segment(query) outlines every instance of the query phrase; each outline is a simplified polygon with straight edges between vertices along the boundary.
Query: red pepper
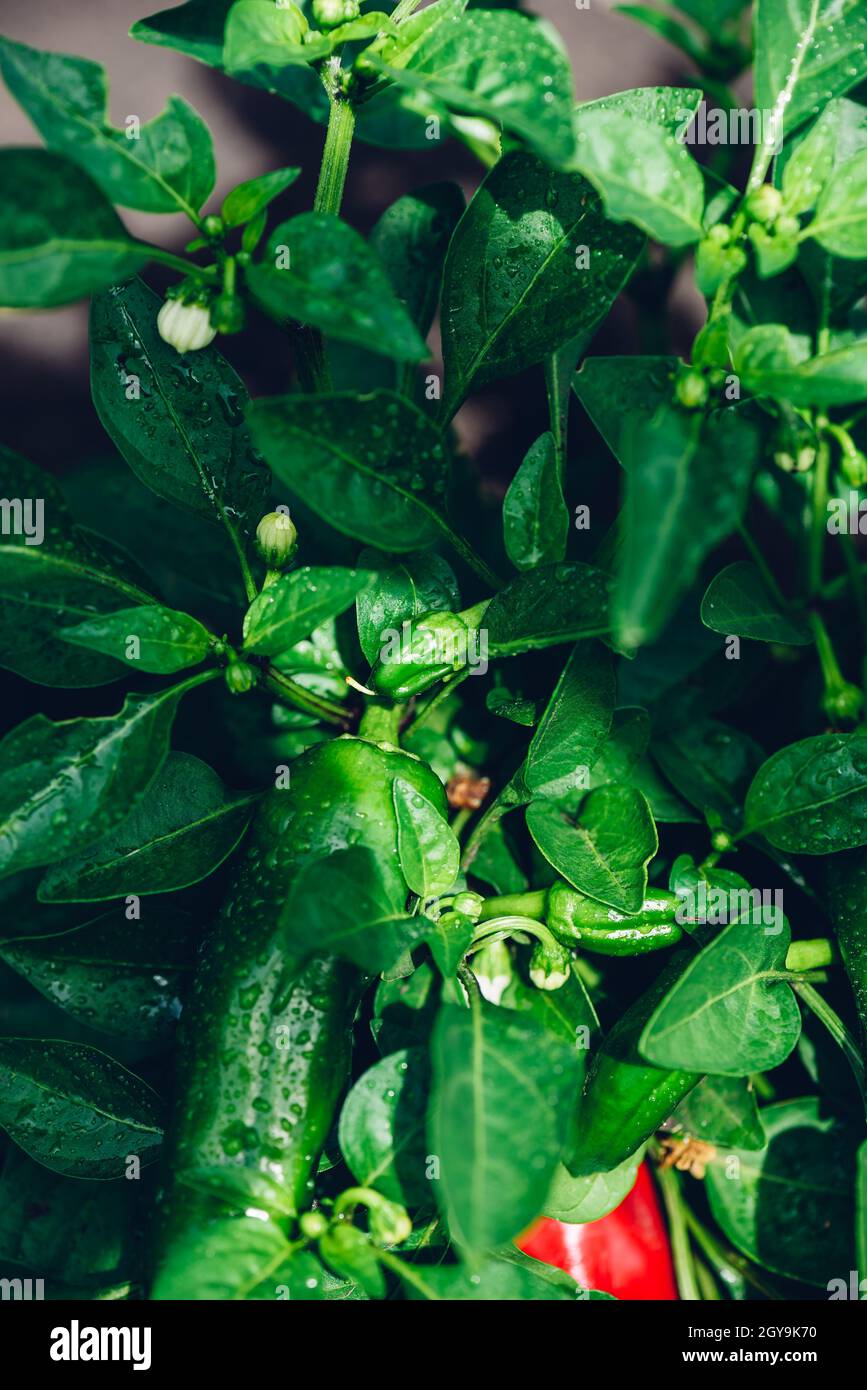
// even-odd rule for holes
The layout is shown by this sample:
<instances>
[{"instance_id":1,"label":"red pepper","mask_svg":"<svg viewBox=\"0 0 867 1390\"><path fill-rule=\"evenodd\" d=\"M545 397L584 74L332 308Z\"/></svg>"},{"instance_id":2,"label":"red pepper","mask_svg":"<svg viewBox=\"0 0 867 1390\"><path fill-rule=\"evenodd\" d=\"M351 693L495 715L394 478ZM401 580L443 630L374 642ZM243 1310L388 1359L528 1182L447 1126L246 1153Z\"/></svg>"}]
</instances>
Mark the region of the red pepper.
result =
<instances>
[{"instance_id":1,"label":"red pepper","mask_svg":"<svg viewBox=\"0 0 867 1390\"><path fill-rule=\"evenodd\" d=\"M624 1300L676 1300L678 1296L668 1234L654 1186L646 1164L641 1163L633 1189L615 1210L597 1221L581 1224L570 1224L543 1217L516 1242L526 1254L566 1271L584 1288L604 1291Z\"/></svg>"}]
</instances>

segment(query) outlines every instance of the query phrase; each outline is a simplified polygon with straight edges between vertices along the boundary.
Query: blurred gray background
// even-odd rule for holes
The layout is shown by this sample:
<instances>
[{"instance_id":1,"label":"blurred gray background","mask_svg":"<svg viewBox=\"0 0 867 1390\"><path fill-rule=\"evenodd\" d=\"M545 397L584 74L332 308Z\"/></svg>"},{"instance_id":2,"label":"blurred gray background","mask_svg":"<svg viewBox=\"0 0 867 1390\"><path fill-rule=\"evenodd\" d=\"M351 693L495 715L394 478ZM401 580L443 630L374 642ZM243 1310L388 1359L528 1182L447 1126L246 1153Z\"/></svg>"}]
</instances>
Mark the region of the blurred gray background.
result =
<instances>
[{"instance_id":1,"label":"blurred gray background","mask_svg":"<svg viewBox=\"0 0 867 1390\"><path fill-rule=\"evenodd\" d=\"M181 92L205 118L213 133L218 163L218 183L211 207L237 182L279 165L300 164L305 174L275 205L281 217L310 207L324 131L283 100L238 84L178 53L130 40L128 30L133 21L168 5L155 0L0 0L0 33L41 48L80 54L105 64L110 78L110 117L118 125L131 113L146 121L161 110L169 93ZM89 398L86 342L87 310L84 304L44 313L0 312L0 439L53 471L61 471L105 447ZM683 73L684 58L648 30L614 12L614 0L591 0L589 9L577 9L574 0L536 0L529 8L553 21L571 50L579 100L634 86L676 82ZM408 155L355 144L343 214L364 233L394 198L420 184L453 177L470 193L483 174L480 165L452 141L438 149ZM481 464L487 453L492 474L508 440L507 478L514 469L520 445L535 438L539 403L535 392L494 388L466 406L460 417L460 435ZM257 321L254 331L220 343L255 393L284 390L290 365L286 339L269 325ZM192 232L183 217L157 217L124 211L123 218L137 234L180 251ZM4 145L40 143L27 118L0 83L0 140ZM629 312L619 305L594 350L630 351ZM695 307L687 302L683 311L691 318Z\"/></svg>"}]
</instances>

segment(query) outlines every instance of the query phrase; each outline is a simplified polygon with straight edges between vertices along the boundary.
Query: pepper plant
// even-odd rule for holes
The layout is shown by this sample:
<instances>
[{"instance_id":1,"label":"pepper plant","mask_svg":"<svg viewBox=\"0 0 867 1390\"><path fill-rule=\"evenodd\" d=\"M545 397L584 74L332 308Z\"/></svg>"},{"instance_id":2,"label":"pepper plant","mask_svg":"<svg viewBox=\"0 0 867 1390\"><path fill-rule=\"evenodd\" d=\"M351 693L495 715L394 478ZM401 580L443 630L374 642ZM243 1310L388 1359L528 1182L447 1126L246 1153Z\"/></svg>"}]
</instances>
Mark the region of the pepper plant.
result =
<instances>
[{"instance_id":1,"label":"pepper plant","mask_svg":"<svg viewBox=\"0 0 867 1390\"><path fill-rule=\"evenodd\" d=\"M0 43L1 74L46 144L0 151L0 304L41 311L89 297L92 401L113 450L101 464L70 454L62 482L3 449L0 662L33 712L0 742L2 957L0 1273L90 1298L583 1300L614 1295L546 1262L536 1219L586 1226L655 1182L661 1195L681 1298L857 1297L867 1261L864 1030L867 1019L867 592L860 546L867 485L867 6L859 0L680 0L679 10L623 6L684 50L684 82L579 102L562 38L516 4L405 0L376 11L356 0L191 0L137 22L132 37L189 55L302 110L326 132L313 209L299 208L292 185L321 136L214 202L215 156L205 122L177 95L152 120L109 124L106 73L90 59ZM550 417L493 508L452 423L466 400L516 374ZM417 151L418 178L364 237L339 216L354 140ZM286 334L286 394L252 400L222 350L265 315ZM752 147L689 138L713 108L731 131L730 84L754 65ZM465 143L481 165L475 193L425 179L424 154L448 137ZM116 208L188 216L191 239L182 255L132 236ZM675 279L708 305L703 327L681 359L667 308ZM622 295L639 352L603 356L593 337ZM443 365L430 346L438 315Z\"/></svg>"}]
</instances>

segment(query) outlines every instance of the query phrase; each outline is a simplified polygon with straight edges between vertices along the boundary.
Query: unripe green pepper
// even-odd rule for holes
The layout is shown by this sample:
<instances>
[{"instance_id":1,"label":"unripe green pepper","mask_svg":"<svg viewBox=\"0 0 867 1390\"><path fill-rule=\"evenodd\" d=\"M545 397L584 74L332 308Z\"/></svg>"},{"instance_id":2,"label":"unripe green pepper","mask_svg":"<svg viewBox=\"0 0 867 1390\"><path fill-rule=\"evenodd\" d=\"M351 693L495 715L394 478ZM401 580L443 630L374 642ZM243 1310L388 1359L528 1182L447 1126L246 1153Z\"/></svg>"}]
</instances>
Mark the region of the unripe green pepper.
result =
<instances>
[{"instance_id":1,"label":"unripe green pepper","mask_svg":"<svg viewBox=\"0 0 867 1390\"><path fill-rule=\"evenodd\" d=\"M566 1164L575 1177L612 1170L636 1152L672 1113L678 1104L702 1079L701 1073L667 1070L650 1064L641 1057L636 1046L648 1019L693 956L692 952L681 951L650 987L624 1014L598 1047L591 1061L573 1129L574 1136Z\"/></svg>"},{"instance_id":2,"label":"unripe green pepper","mask_svg":"<svg viewBox=\"0 0 867 1390\"><path fill-rule=\"evenodd\" d=\"M434 611L404 625L406 636L401 631L398 649L394 655L385 649L371 672L370 683L375 691L396 701L404 701L424 691L432 685L459 670L466 664L469 629L460 615L448 612ZM445 652L447 660L437 660Z\"/></svg>"},{"instance_id":3,"label":"unripe green pepper","mask_svg":"<svg viewBox=\"0 0 867 1390\"><path fill-rule=\"evenodd\" d=\"M281 911L302 865L359 843L376 854L386 887L392 896L406 890L396 854L397 831L391 784L400 776L446 814L443 786L424 763L401 750L345 735L309 750L291 764L289 788L271 790L259 806L232 890L203 943L199 966L180 1026L178 1093L175 1130L167 1142L166 1181L160 1197L162 1238L153 1297L182 1298L186 1273L195 1289L195 1275L190 1268L190 1238L217 1220L233 1221L213 1198L189 1189L178 1176L187 1170L225 1165L262 1171L283 1186L297 1212L305 1206L337 1102L347 1080L353 1023L364 981L355 966L327 955L299 962L287 957Z\"/></svg>"},{"instance_id":4,"label":"unripe green pepper","mask_svg":"<svg viewBox=\"0 0 867 1390\"><path fill-rule=\"evenodd\" d=\"M659 890L646 899L639 914L629 917L591 899L560 880L549 889L545 917L547 926L563 944L576 945L585 950L609 956L631 956L647 953L674 945L683 938L683 929L674 918L680 901L675 894Z\"/></svg>"}]
</instances>

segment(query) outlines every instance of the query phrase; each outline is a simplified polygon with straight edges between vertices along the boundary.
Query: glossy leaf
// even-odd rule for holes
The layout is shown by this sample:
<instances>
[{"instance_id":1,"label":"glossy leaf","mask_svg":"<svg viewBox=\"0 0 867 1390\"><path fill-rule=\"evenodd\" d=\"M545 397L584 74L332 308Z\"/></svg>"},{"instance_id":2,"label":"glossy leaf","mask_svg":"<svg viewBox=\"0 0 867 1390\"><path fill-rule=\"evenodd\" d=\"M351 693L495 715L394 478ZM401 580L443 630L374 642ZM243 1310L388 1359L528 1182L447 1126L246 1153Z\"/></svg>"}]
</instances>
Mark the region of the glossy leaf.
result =
<instances>
[{"instance_id":1,"label":"glossy leaf","mask_svg":"<svg viewBox=\"0 0 867 1390\"><path fill-rule=\"evenodd\" d=\"M401 868L410 890L423 900L446 893L454 884L460 868L460 846L448 823L430 801L402 778L394 778L392 790L398 833L398 851Z\"/></svg>"},{"instance_id":2,"label":"glossy leaf","mask_svg":"<svg viewBox=\"0 0 867 1390\"><path fill-rule=\"evenodd\" d=\"M746 830L764 835L777 849L812 855L832 853L867 843L867 737L856 734L830 734L804 739L778 751L759 768L748 791L745 810Z\"/></svg>"},{"instance_id":3,"label":"glossy leaf","mask_svg":"<svg viewBox=\"0 0 867 1390\"><path fill-rule=\"evenodd\" d=\"M147 250L134 242L96 184L66 157L45 150L7 148L0 155L0 305L15 308L44 308L69 304L129 277L150 259Z\"/></svg>"},{"instance_id":4,"label":"glossy leaf","mask_svg":"<svg viewBox=\"0 0 867 1390\"><path fill-rule=\"evenodd\" d=\"M644 1153L643 1148L610 1171L574 1178L563 1164L558 1166L544 1203L543 1215L570 1224L581 1224L598 1220L617 1208L634 1186L639 1165Z\"/></svg>"},{"instance_id":5,"label":"glossy leaf","mask_svg":"<svg viewBox=\"0 0 867 1390\"><path fill-rule=\"evenodd\" d=\"M610 630L611 620L609 611L611 579L605 572L579 562L566 562L556 565L539 567L515 579L495 596L485 614L489 651L492 656L509 656L584 638L603 636Z\"/></svg>"},{"instance_id":6,"label":"glossy leaf","mask_svg":"<svg viewBox=\"0 0 867 1390\"><path fill-rule=\"evenodd\" d=\"M320 567L305 567L282 575L264 589L254 600L244 618L244 651L260 655L280 655L288 651L327 620L340 614L353 604L359 593L370 585L372 577L368 571Z\"/></svg>"},{"instance_id":7,"label":"glossy leaf","mask_svg":"<svg viewBox=\"0 0 867 1390\"><path fill-rule=\"evenodd\" d=\"M252 435L279 479L334 528L371 545L402 553L433 545L442 532L438 509L444 502L449 465L440 433L426 415L392 392L378 391L363 395L341 393L308 396L295 395L255 401L248 413Z\"/></svg>"},{"instance_id":8,"label":"glossy leaf","mask_svg":"<svg viewBox=\"0 0 867 1390\"><path fill-rule=\"evenodd\" d=\"M464 1266L457 1264L433 1266L426 1265L415 1273L411 1284L407 1280L406 1295L415 1300L480 1301L500 1303L506 1301L576 1301L585 1297L568 1275L563 1277L563 1282L551 1278L552 1274L560 1274L548 1265L532 1260L533 1268L508 1262L504 1259L491 1259Z\"/></svg>"},{"instance_id":9,"label":"glossy leaf","mask_svg":"<svg viewBox=\"0 0 867 1390\"><path fill-rule=\"evenodd\" d=\"M1 1038L0 1049L0 1125L25 1152L52 1170L81 1178L122 1179L129 1154L138 1156L143 1164L153 1161L162 1138L158 1097L146 1083L96 1048L80 1044L24 1038Z\"/></svg>"},{"instance_id":10,"label":"glossy leaf","mask_svg":"<svg viewBox=\"0 0 867 1390\"><path fill-rule=\"evenodd\" d=\"M226 227L239 227L250 221L266 208L281 193L295 182L301 172L297 166L270 171L240 183L224 198L220 213Z\"/></svg>"},{"instance_id":11,"label":"glossy leaf","mask_svg":"<svg viewBox=\"0 0 867 1390\"><path fill-rule=\"evenodd\" d=\"M867 255L867 151L863 151L834 172L835 176L827 185L819 201L814 222L810 224L810 235L832 255L861 260Z\"/></svg>"},{"instance_id":12,"label":"glossy leaf","mask_svg":"<svg viewBox=\"0 0 867 1390\"><path fill-rule=\"evenodd\" d=\"M188 682L150 695L129 695L117 715L92 718L77 718L55 724L39 713L18 726L0 742L0 770L3 774L0 795L0 876L24 868L57 862L70 852L107 834L139 804L165 759L178 701L192 683Z\"/></svg>"},{"instance_id":13,"label":"glossy leaf","mask_svg":"<svg viewBox=\"0 0 867 1390\"><path fill-rule=\"evenodd\" d=\"M643 795L632 787L604 786L586 796L575 818L555 801L533 801L527 810L527 826L538 848L559 874L586 895L619 911L630 914L640 910L647 888L647 865L658 849L658 840L651 812Z\"/></svg>"},{"instance_id":14,"label":"glossy leaf","mask_svg":"<svg viewBox=\"0 0 867 1390\"><path fill-rule=\"evenodd\" d=\"M627 447L632 420L637 416L651 418L660 406L672 398L674 374L678 359L663 356L599 357L587 357L573 379L573 388L597 429L614 455L624 468L629 467L630 457ZM628 401L629 409L624 411L624 401Z\"/></svg>"},{"instance_id":15,"label":"glossy leaf","mask_svg":"<svg viewBox=\"0 0 867 1390\"><path fill-rule=\"evenodd\" d=\"M435 553L409 554L400 559L366 548L359 556L358 565L376 571L376 582L358 593L356 603L359 644L368 662L373 665L379 657L386 633L397 632L405 621L410 621L432 611L457 611L460 607L460 596L456 579L447 562Z\"/></svg>"},{"instance_id":16,"label":"glossy leaf","mask_svg":"<svg viewBox=\"0 0 867 1390\"><path fill-rule=\"evenodd\" d=\"M240 378L216 349L210 346L183 360L158 334L156 322L161 300L140 281L135 279L95 299L91 316L91 385L94 405L104 428L139 480L158 494L213 521L221 521L231 531L252 529L267 508L270 479L253 449L243 416L248 397Z\"/></svg>"},{"instance_id":17,"label":"glossy leaf","mask_svg":"<svg viewBox=\"0 0 867 1390\"><path fill-rule=\"evenodd\" d=\"M589 789L611 784L641 785L636 779L636 768L646 752L650 737L650 720L646 711L639 707L615 709L609 733L597 756L591 765Z\"/></svg>"},{"instance_id":18,"label":"glossy leaf","mask_svg":"<svg viewBox=\"0 0 867 1390\"><path fill-rule=\"evenodd\" d=\"M370 243L384 268L395 294L421 335L426 336L432 325L438 303L443 264L451 237L465 207L464 195L458 185L451 183L428 184L416 192L402 196L388 207L370 232Z\"/></svg>"},{"instance_id":19,"label":"glossy leaf","mask_svg":"<svg viewBox=\"0 0 867 1390\"><path fill-rule=\"evenodd\" d=\"M308 1251L295 1252L280 1227L272 1221L249 1215L218 1219L206 1225L194 1224L174 1244L170 1257L158 1270L151 1297L161 1300L194 1299L201 1300L281 1300L318 1301L324 1297L325 1272L316 1257Z\"/></svg>"},{"instance_id":20,"label":"glossy leaf","mask_svg":"<svg viewBox=\"0 0 867 1390\"><path fill-rule=\"evenodd\" d=\"M595 761L611 728L615 699L615 679L613 663L609 653L597 643L579 643L574 649L562 673L530 743L524 773L525 784L534 797L561 797L580 788L587 788L589 770Z\"/></svg>"},{"instance_id":21,"label":"glossy leaf","mask_svg":"<svg viewBox=\"0 0 867 1390\"><path fill-rule=\"evenodd\" d=\"M558 562L565 558L570 521L559 476L553 434L546 433L530 448L511 483L503 503L503 522L505 549L512 563L519 570L531 569L541 564Z\"/></svg>"},{"instance_id":22,"label":"glossy leaf","mask_svg":"<svg viewBox=\"0 0 867 1390\"><path fill-rule=\"evenodd\" d=\"M755 71L755 105L761 111L775 114L777 123L772 133L778 138L785 120L785 133L788 137L823 103L846 92L867 75L867 16L859 6L849 6L844 13L835 0L791 0L782 6L775 0L756 0L754 11Z\"/></svg>"},{"instance_id":23,"label":"glossy leaf","mask_svg":"<svg viewBox=\"0 0 867 1390\"><path fill-rule=\"evenodd\" d=\"M0 958L46 997L72 1017L101 1032L151 1043L170 1041L180 1012L182 998L193 964L195 937L192 920L162 904L153 914L147 912L141 922L127 920L123 911L118 908L80 927L58 934L4 940L0 946Z\"/></svg>"},{"instance_id":24,"label":"glossy leaf","mask_svg":"<svg viewBox=\"0 0 867 1390\"><path fill-rule=\"evenodd\" d=\"M642 249L643 239L634 229L610 224L590 186L578 175L557 173L532 154L514 151L504 155L474 196L454 233L445 266L443 284L443 346L446 380L443 414L450 418L470 391L531 366L574 339L589 336L623 288Z\"/></svg>"},{"instance_id":25,"label":"glossy leaf","mask_svg":"<svg viewBox=\"0 0 867 1390\"><path fill-rule=\"evenodd\" d=\"M262 261L247 268L246 279L253 296L271 316L314 325L332 337L360 345L400 361L417 362L428 357L426 345L392 289L386 271L360 234L331 214L312 212L299 215L279 225L271 235Z\"/></svg>"},{"instance_id":26,"label":"glossy leaf","mask_svg":"<svg viewBox=\"0 0 867 1390\"><path fill-rule=\"evenodd\" d=\"M565 1142L568 1117L575 1101L581 1066L581 1056L526 1017L477 1002L471 1010L443 1005L432 1040L434 1086L428 1136L430 1149L440 1160L440 1179L435 1191L453 1237L461 1245L480 1252L516 1236L540 1210Z\"/></svg>"},{"instance_id":27,"label":"glossy leaf","mask_svg":"<svg viewBox=\"0 0 867 1390\"><path fill-rule=\"evenodd\" d=\"M174 49L219 69L222 65L223 40L226 18L235 0L186 0L186 2L166 9L135 22L130 31L132 37L144 42Z\"/></svg>"},{"instance_id":28,"label":"glossy leaf","mask_svg":"<svg viewBox=\"0 0 867 1390\"><path fill-rule=\"evenodd\" d=\"M211 635L204 626L188 614L155 605L141 605L134 608L126 608L61 629L58 634L62 641L110 656L135 668L158 674L173 673L201 663L211 651Z\"/></svg>"},{"instance_id":29,"label":"glossy leaf","mask_svg":"<svg viewBox=\"0 0 867 1390\"><path fill-rule=\"evenodd\" d=\"M110 547L75 525L65 500L54 480L11 451L0 448L0 490L5 498L30 498L30 514L22 503L22 530L10 529L0 539L0 665L40 684L76 687L99 685L118 678L122 671L114 661L74 649L59 638L60 631L67 624L151 599L139 586L137 570L118 547Z\"/></svg>"},{"instance_id":30,"label":"glossy leaf","mask_svg":"<svg viewBox=\"0 0 867 1390\"><path fill-rule=\"evenodd\" d=\"M782 922L766 926L759 909L732 923L696 956L651 1016L638 1043L642 1055L655 1064L673 1069L692 1069L724 1076L746 1076L779 1066L795 1048L802 1027L799 1006L788 984L777 977L783 972L790 939L789 927Z\"/></svg>"},{"instance_id":31,"label":"glossy leaf","mask_svg":"<svg viewBox=\"0 0 867 1390\"><path fill-rule=\"evenodd\" d=\"M685 146L672 133L664 133L651 124L613 109L579 108L575 115L576 146L571 165L590 180L601 196L608 216L617 222L630 221L655 240L678 248L699 241L703 235L704 183L701 172Z\"/></svg>"},{"instance_id":32,"label":"glossy leaf","mask_svg":"<svg viewBox=\"0 0 867 1390\"><path fill-rule=\"evenodd\" d=\"M764 757L762 747L741 731L715 720L697 717L670 728L652 743L653 756L674 788L702 813L715 812L733 827L739 827L744 797L751 779Z\"/></svg>"},{"instance_id":33,"label":"glossy leaf","mask_svg":"<svg viewBox=\"0 0 867 1390\"><path fill-rule=\"evenodd\" d=\"M430 1072L427 1055L422 1048L408 1048L391 1053L366 1071L351 1089L340 1114L339 1139L341 1152L352 1175L360 1185L374 1188L388 1198L405 1206L433 1205L433 1187L430 1179L425 1130Z\"/></svg>"},{"instance_id":34,"label":"glossy leaf","mask_svg":"<svg viewBox=\"0 0 867 1390\"><path fill-rule=\"evenodd\" d=\"M88 850L53 864L38 888L41 902L71 902L100 901L132 894L137 896L174 891L197 882L214 871L237 845L250 819L256 799L248 795L232 797L217 774L209 766L188 753L171 752L136 808L108 835Z\"/></svg>"},{"instance_id":35,"label":"glossy leaf","mask_svg":"<svg viewBox=\"0 0 867 1390\"><path fill-rule=\"evenodd\" d=\"M671 1120L672 1127L677 1133L724 1148L739 1147L750 1151L765 1147L766 1137L752 1084L749 1079L714 1075L708 1075L681 1101Z\"/></svg>"},{"instance_id":36,"label":"glossy leaf","mask_svg":"<svg viewBox=\"0 0 867 1390\"><path fill-rule=\"evenodd\" d=\"M816 357L804 359L799 350L799 342L781 325L765 325L750 330L740 340L734 353L734 364L745 388L757 395L783 400L796 407L820 406L829 407L867 399L867 343L854 341Z\"/></svg>"},{"instance_id":37,"label":"glossy leaf","mask_svg":"<svg viewBox=\"0 0 867 1390\"><path fill-rule=\"evenodd\" d=\"M710 1165L705 1182L711 1211L723 1234L733 1245L764 1268L830 1292L833 1280L847 1283L854 1256L851 1219L854 1202L854 1156L859 1137L857 1127L850 1128L823 1114L819 1098L809 1097L767 1107L761 1111L769 1144L759 1152L737 1150L720 1153ZM731 1163L737 1161L738 1178L730 1177Z\"/></svg>"},{"instance_id":38,"label":"glossy leaf","mask_svg":"<svg viewBox=\"0 0 867 1390\"><path fill-rule=\"evenodd\" d=\"M193 218L213 190L216 174L211 136L200 116L181 97L171 96L162 114L139 126L116 130L108 121L108 89L105 71L99 64L77 56L43 51L0 37L0 70L9 89L30 117L46 144L84 169L113 203L151 213L182 212Z\"/></svg>"},{"instance_id":39,"label":"glossy leaf","mask_svg":"<svg viewBox=\"0 0 867 1390\"><path fill-rule=\"evenodd\" d=\"M733 634L755 640L793 645L809 645L813 640L809 625L798 615L785 612L776 598L769 590L758 567L748 562L734 562L715 576L705 593L701 607L701 619L705 626L716 632L727 635Z\"/></svg>"}]
</instances>

